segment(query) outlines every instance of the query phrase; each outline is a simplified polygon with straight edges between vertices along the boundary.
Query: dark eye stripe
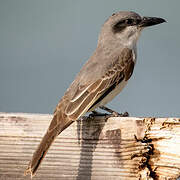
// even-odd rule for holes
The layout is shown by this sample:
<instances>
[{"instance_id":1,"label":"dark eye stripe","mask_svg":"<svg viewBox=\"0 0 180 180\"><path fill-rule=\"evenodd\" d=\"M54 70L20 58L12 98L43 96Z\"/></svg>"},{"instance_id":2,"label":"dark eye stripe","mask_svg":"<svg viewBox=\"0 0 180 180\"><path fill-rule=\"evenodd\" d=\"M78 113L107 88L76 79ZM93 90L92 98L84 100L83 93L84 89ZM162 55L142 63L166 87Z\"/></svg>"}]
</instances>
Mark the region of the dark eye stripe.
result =
<instances>
[{"instance_id":1,"label":"dark eye stripe","mask_svg":"<svg viewBox=\"0 0 180 180\"><path fill-rule=\"evenodd\" d=\"M125 30L126 25L125 24L125 20L121 20L123 21L120 21L113 26L113 30L115 34L116 33L122 31L124 28Z\"/></svg>"},{"instance_id":2,"label":"dark eye stripe","mask_svg":"<svg viewBox=\"0 0 180 180\"><path fill-rule=\"evenodd\" d=\"M115 24L116 28L117 27L122 25L126 23L124 22L127 20L122 20Z\"/></svg>"},{"instance_id":3,"label":"dark eye stripe","mask_svg":"<svg viewBox=\"0 0 180 180\"><path fill-rule=\"evenodd\" d=\"M130 18L128 19L122 20L118 22L113 26L116 27L123 26L132 25L138 25L141 21L141 19L134 19Z\"/></svg>"}]
</instances>

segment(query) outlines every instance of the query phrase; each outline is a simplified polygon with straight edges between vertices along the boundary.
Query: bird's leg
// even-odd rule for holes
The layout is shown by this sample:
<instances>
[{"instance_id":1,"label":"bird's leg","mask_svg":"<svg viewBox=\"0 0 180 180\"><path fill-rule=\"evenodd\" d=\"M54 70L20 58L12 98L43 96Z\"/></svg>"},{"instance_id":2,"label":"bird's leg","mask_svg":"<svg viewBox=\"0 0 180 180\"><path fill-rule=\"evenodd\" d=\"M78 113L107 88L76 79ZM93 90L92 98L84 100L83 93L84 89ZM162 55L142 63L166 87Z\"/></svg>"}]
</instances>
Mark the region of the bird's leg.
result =
<instances>
[{"instance_id":1,"label":"bird's leg","mask_svg":"<svg viewBox=\"0 0 180 180\"><path fill-rule=\"evenodd\" d=\"M105 111L109 112L111 117L115 116L116 117L120 116L121 117L128 117L129 115L129 113L127 112L123 113L119 113L105 106L100 106L99 108Z\"/></svg>"},{"instance_id":2,"label":"bird's leg","mask_svg":"<svg viewBox=\"0 0 180 180\"><path fill-rule=\"evenodd\" d=\"M109 108L105 106L100 106L99 108L105 111L109 112L109 113L114 115L117 116L119 115L119 113L113 110L112 110Z\"/></svg>"}]
</instances>

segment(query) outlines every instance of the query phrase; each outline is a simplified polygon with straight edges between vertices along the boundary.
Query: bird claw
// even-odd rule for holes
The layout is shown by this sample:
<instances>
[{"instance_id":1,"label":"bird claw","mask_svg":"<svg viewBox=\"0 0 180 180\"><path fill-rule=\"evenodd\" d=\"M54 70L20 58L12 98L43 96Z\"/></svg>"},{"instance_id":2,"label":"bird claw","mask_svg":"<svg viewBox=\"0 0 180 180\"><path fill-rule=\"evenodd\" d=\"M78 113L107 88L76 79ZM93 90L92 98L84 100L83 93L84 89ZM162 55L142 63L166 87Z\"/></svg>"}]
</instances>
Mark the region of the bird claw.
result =
<instances>
[{"instance_id":1,"label":"bird claw","mask_svg":"<svg viewBox=\"0 0 180 180\"><path fill-rule=\"evenodd\" d=\"M128 112L124 112L124 113L119 114L119 116L124 117L129 117L129 113Z\"/></svg>"}]
</instances>

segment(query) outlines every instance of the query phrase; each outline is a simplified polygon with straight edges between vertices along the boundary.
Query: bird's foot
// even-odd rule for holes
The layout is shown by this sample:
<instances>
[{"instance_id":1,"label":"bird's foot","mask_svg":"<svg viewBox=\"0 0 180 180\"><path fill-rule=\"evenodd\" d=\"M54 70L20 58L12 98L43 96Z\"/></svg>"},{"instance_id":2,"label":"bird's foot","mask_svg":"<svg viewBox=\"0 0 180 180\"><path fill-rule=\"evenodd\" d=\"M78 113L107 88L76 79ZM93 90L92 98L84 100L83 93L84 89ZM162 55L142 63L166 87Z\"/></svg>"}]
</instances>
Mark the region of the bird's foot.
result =
<instances>
[{"instance_id":1,"label":"bird's foot","mask_svg":"<svg viewBox=\"0 0 180 180\"><path fill-rule=\"evenodd\" d=\"M121 117L129 117L129 113L127 111L125 112L120 114Z\"/></svg>"}]
</instances>

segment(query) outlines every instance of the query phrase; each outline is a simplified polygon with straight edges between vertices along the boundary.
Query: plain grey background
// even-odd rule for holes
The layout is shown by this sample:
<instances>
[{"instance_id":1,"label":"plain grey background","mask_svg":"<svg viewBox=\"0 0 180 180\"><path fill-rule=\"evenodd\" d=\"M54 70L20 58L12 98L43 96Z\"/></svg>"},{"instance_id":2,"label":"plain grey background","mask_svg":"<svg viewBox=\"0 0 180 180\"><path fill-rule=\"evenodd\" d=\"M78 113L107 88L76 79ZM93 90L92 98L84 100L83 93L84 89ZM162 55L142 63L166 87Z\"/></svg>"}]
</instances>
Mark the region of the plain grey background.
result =
<instances>
[{"instance_id":1,"label":"plain grey background","mask_svg":"<svg viewBox=\"0 0 180 180\"><path fill-rule=\"evenodd\" d=\"M0 0L0 112L21 112L44 113L52 113L57 103L84 63L89 58L96 47L98 36L101 26L108 17L114 12L122 10L131 10L136 12L143 16L155 16L164 18L169 22L163 24L145 29L141 36L138 45L138 59L133 76L125 88L108 106L113 109L120 112L128 111L131 116L180 116L179 106L180 104L180 85L179 81L180 73L179 69L180 65L180 60L179 56L180 50L180 14L179 10L180 4L180 0L161 0L155 1L133 0L97 0L48 0Z\"/></svg>"}]
</instances>

